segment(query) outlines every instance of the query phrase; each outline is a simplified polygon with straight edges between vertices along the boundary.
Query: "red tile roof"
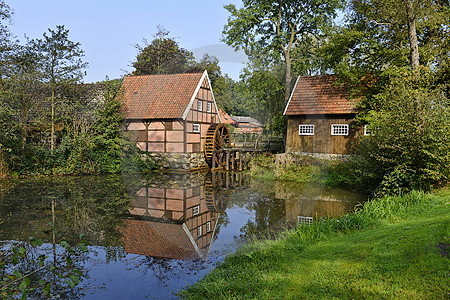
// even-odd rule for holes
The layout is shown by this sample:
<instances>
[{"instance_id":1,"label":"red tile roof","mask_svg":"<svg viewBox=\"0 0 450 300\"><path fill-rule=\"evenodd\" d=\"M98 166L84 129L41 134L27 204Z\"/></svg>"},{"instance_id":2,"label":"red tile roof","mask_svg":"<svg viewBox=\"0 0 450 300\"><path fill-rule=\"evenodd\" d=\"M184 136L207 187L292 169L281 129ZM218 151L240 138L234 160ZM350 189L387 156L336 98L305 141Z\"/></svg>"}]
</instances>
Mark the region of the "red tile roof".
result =
<instances>
[{"instance_id":1,"label":"red tile roof","mask_svg":"<svg viewBox=\"0 0 450 300\"><path fill-rule=\"evenodd\" d=\"M337 76L327 75L323 75L321 76L300 76L298 79L285 110L284 115L320 114L343 114L356 113L357 111L353 101L349 100L348 94L345 87L334 84L337 80Z\"/></svg>"},{"instance_id":2,"label":"red tile roof","mask_svg":"<svg viewBox=\"0 0 450 300\"><path fill-rule=\"evenodd\" d=\"M232 119L232 117L227 114L224 110L220 109L219 108L218 113L219 115L222 123L229 124L233 126L237 126L237 122L236 121Z\"/></svg>"},{"instance_id":3,"label":"red tile roof","mask_svg":"<svg viewBox=\"0 0 450 300\"><path fill-rule=\"evenodd\" d=\"M165 223L137 220L125 220L125 225L122 229L122 240L126 252L130 253L150 256L167 258L183 260L188 259L198 258L198 254L185 230L183 229L182 224Z\"/></svg>"},{"instance_id":4,"label":"red tile roof","mask_svg":"<svg viewBox=\"0 0 450 300\"><path fill-rule=\"evenodd\" d=\"M133 76L129 76L124 79L122 87L123 88L125 119L163 119L182 118L184 113L194 94L204 73L185 73L183 74L164 74Z\"/></svg>"}]
</instances>

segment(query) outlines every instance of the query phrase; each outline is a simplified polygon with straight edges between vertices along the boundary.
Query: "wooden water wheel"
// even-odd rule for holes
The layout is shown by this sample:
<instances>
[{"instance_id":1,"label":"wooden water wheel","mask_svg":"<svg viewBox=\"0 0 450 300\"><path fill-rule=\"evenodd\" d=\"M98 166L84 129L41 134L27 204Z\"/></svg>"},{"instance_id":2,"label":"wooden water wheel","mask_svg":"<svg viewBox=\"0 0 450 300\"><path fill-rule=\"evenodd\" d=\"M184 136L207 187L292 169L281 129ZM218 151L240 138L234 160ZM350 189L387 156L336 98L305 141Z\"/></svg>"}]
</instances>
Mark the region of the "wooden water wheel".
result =
<instances>
[{"instance_id":1,"label":"wooden water wheel","mask_svg":"<svg viewBox=\"0 0 450 300\"><path fill-rule=\"evenodd\" d=\"M220 152L221 149L230 145L230 133L228 127L224 124L211 124L207 132L204 147L205 159L210 168L214 166L215 167L219 167L225 165L225 156L223 152Z\"/></svg>"}]
</instances>

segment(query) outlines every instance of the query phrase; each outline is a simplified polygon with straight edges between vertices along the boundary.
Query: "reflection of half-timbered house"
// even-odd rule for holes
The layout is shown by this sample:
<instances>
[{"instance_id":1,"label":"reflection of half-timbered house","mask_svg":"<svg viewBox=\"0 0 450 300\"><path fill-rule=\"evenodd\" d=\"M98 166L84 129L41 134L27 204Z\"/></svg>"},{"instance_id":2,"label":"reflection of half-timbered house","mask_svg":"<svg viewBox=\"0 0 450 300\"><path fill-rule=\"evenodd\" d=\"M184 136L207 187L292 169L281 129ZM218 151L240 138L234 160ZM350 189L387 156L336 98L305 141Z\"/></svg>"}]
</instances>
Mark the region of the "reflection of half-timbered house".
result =
<instances>
[{"instance_id":1,"label":"reflection of half-timbered house","mask_svg":"<svg viewBox=\"0 0 450 300\"><path fill-rule=\"evenodd\" d=\"M171 74L144 75L140 76L129 76L124 79L123 86L124 107L127 130L132 132L139 148L147 152L164 167L172 169L191 169L205 167L204 148L208 130L212 124L220 123L220 118L211 87L207 72L199 73Z\"/></svg>"},{"instance_id":2,"label":"reflection of half-timbered house","mask_svg":"<svg viewBox=\"0 0 450 300\"><path fill-rule=\"evenodd\" d=\"M295 153L340 154L350 154L358 136L363 131L352 124L357 112L355 105L350 99L345 87L337 85L337 79L335 76L325 75L323 76L300 76L297 81L288 103L285 109L284 114L287 118L286 152Z\"/></svg>"},{"instance_id":3,"label":"reflection of half-timbered house","mask_svg":"<svg viewBox=\"0 0 450 300\"><path fill-rule=\"evenodd\" d=\"M210 186L204 184L204 179L186 177L196 177L196 174L185 174L183 179L192 183L184 186L177 185L173 186L169 185L161 186L154 184L143 186L138 190L135 197L131 200L129 212L131 216L126 221L122 230L124 247L126 252L157 257L176 259L195 259L206 255L213 238L219 215L221 211L209 203L211 195Z\"/></svg>"}]
</instances>

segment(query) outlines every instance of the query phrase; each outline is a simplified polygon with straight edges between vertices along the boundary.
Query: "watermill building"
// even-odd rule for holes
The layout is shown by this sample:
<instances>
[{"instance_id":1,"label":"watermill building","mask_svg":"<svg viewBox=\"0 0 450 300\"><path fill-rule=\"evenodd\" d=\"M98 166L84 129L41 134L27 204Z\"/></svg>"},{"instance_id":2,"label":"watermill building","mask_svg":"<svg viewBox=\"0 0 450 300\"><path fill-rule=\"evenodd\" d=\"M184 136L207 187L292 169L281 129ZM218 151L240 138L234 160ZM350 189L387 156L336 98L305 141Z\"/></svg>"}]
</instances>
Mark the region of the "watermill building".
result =
<instances>
[{"instance_id":1,"label":"watermill building","mask_svg":"<svg viewBox=\"0 0 450 300\"><path fill-rule=\"evenodd\" d=\"M208 140L211 140L221 120L211 87L207 72L200 73L164 74L133 76L129 76L124 79L122 93L123 91L126 130L132 132L132 136L141 150L145 151L151 156L163 167L169 169L187 170L207 167L207 159L205 159L205 147L209 147Z\"/></svg>"}]
</instances>

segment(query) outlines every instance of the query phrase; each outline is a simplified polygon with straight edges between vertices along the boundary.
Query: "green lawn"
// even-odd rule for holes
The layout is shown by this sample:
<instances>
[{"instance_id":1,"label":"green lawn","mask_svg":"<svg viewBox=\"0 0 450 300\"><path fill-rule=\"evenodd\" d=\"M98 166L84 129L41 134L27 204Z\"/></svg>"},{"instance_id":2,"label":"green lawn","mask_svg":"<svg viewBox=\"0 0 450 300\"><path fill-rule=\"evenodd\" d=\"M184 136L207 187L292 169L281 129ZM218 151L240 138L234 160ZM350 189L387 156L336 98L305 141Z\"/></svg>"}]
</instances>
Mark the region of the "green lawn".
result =
<instances>
[{"instance_id":1,"label":"green lawn","mask_svg":"<svg viewBox=\"0 0 450 300\"><path fill-rule=\"evenodd\" d=\"M289 233L275 241L263 241L247 247L227 259L224 264L215 270L202 281L192 286L181 294L185 299L449 299L449 258L442 254L438 244L450 244L449 211L450 190L446 189L432 194L413 193L404 197L390 197L373 201L356 214L345 216L339 220L330 220Z\"/></svg>"}]
</instances>

